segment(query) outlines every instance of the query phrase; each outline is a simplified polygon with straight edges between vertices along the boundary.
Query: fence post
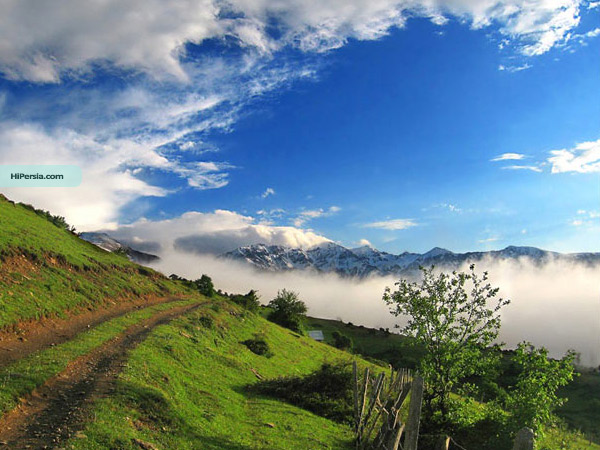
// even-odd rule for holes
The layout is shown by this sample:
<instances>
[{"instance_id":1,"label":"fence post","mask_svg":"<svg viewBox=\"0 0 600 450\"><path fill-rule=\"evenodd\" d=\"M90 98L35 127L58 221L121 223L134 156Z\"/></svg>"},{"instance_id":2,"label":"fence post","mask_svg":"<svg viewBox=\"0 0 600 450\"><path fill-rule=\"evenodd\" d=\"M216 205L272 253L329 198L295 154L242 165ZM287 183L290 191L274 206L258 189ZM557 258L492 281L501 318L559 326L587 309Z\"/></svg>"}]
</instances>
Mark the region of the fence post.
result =
<instances>
[{"instance_id":1,"label":"fence post","mask_svg":"<svg viewBox=\"0 0 600 450\"><path fill-rule=\"evenodd\" d=\"M524 427L518 431L515 437L514 443L513 450L534 450L534 431L530 428Z\"/></svg>"},{"instance_id":2,"label":"fence post","mask_svg":"<svg viewBox=\"0 0 600 450\"><path fill-rule=\"evenodd\" d=\"M450 437L448 436L441 436L438 441L437 445L436 450L448 450L449 448L450 441Z\"/></svg>"},{"instance_id":3,"label":"fence post","mask_svg":"<svg viewBox=\"0 0 600 450\"><path fill-rule=\"evenodd\" d=\"M409 414L406 429L406 436L404 442L404 450L417 450L417 446L419 431L421 410L423 393L423 378L416 374L412 381L411 394L411 398L409 408Z\"/></svg>"}]
</instances>

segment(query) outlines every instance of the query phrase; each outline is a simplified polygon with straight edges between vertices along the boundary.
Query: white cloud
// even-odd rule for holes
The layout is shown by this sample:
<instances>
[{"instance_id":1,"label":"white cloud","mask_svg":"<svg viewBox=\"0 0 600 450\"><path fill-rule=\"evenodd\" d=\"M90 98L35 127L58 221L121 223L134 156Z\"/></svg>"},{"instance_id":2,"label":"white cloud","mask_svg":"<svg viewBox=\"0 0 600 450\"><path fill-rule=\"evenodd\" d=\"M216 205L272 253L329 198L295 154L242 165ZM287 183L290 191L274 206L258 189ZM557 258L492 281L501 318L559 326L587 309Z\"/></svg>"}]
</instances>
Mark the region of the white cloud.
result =
<instances>
[{"instance_id":1,"label":"white cloud","mask_svg":"<svg viewBox=\"0 0 600 450\"><path fill-rule=\"evenodd\" d=\"M225 171L236 167L226 162L194 162L183 165L176 165L172 170L187 179L188 185L191 187L203 190L208 189L216 189L224 187L228 184L228 173Z\"/></svg>"},{"instance_id":2,"label":"white cloud","mask_svg":"<svg viewBox=\"0 0 600 450\"><path fill-rule=\"evenodd\" d=\"M176 249L185 252L218 254L229 251L241 246L262 243L307 248L330 240L311 231L287 226L272 226L258 222L252 217L225 210L217 210L211 213L206 213L191 211L173 219L154 221L143 219L129 225L123 225L108 232L117 239L136 243L136 248L145 249L159 253Z\"/></svg>"},{"instance_id":3,"label":"white cloud","mask_svg":"<svg viewBox=\"0 0 600 450\"><path fill-rule=\"evenodd\" d=\"M261 195L261 198L267 198L268 196L275 195L275 190L272 188L268 187Z\"/></svg>"},{"instance_id":4,"label":"white cloud","mask_svg":"<svg viewBox=\"0 0 600 450\"><path fill-rule=\"evenodd\" d=\"M511 170L526 170L535 172L539 173L543 171L540 167L531 165L512 165L510 166L506 166L502 167L502 169Z\"/></svg>"},{"instance_id":5,"label":"white cloud","mask_svg":"<svg viewBox=\"0 0 600 450\"><path fill-rule=\"evenodd\" d=\"M341 211L341 208L337 206L332 206L325 210L321 208L312 210L307 210L300 212L299 216L293 219L292 222L296 227L300 227L310 220L317 218L324 217L329 217Z\"/></svg>"},{"instance_id":6,"label":"white cloud","mask_svg":"<svg viewBox=\"0 0 600 450\"><path fill-rule=\"evenodd\" d=\"M526 157L525 156L524 154L514 153L504 153L490 160L491 161L495 161L514 160L521 160Z\"/></svg>"},{"instance_id":7,"label":"white cloud","mask_svg":"<svg viewBox=\"0 0 600 450\"><path fill-rule=\"evenodd\" d=\"M500 239L497 237L491 237L487 238L478 240L478 243L489 243L498 241Z\"/></svg>"},{"instance_id":8,"label":"white cloud","mask_svg":"<svg viewBox=\"0 0 600 450\"><path fill-rule=\"evenodd\" d=\"M527 63L525 63L521 65L508 65L508 66L501 64L498 66L498 70L503 71L509 72L510 73L514 73L529 69L533 66Z\"/></svg>"},{"instance_id":9,"label":"white cloud","mask_svg":"<svg viewBox=\"0 0 600 450\"><path fill-rule=\"evenodd\" d=\"M4 188L3 192L13 200L30 203L66 217L69 223L76 225L81 230L112 225L117 221L120 208L132 200L141 196L163 196L167 194L166 190L149 184L135 177L133 173L136 167L168 169L172 164L154 150L154 146L127 140L116 139L105 142L100 142L87 136L78 134L70 130L58 130L49 134L39 126L28 124L0 123L0 164L72 164L82 168L82 182L80 186L68 188Z\"/></svg>"},{"instance_id":10,"label":"white cloud","mask_svg":"<svg viewBox=\"0 0 600 450\"><path fill-rule=\"evenodd\" d=\"M464 210L458 206L454 204L450 203L442 203L433 205L434 207L439 208L446 209L451 212L458 213L460 213Z\"/></svg>"},{"instance_id":11,"label":"white cloud","mask_svg":"<svg viewBox=\"0 0 600 450\"><path fill-rule=\"evenodd\" d=\"M600 211L594 210L585 210L581 209L577 211L577 218L572 219L569 223L574 226L580 227L584 225L589 227L597 223L600 218Z\"/></svg>"},{"instance_id":12,"label":"white cloud","mask_svg":"<svg viewBox=\"0 0 600 450\"><path fill-rule=\"evenodd\" d=\"M381 38L393 27L402 27L410 16L427 17L442 26L451 15L478 29L495 25L504 37L520 43L520 52L529 56L542 54L561 42L579 22L580 0L423 0L325 0L318 3L295 0L280 2L272 0L233 0L225 5L215 0L173 0L169 1L113 0L91 3L74 0L60 0L45 4L34 0L8 0L3 3L3 11L0 22L0 70L10 79L38 82L59 82L62 76L80 76L90 72L94 64L111 65L149 74L158 79L174 78L185 82L190 79L181 58L186 54L186 43L197 44L209 38L233 37L242 46L262 54L270 54L285 45L294 45L305 51L324 51L342 46L348 39L371 40ZM277 39L267 32L268 26L277 26L281 32Z\"/></svg>"},{"instance_id":13,"label":"white cloud","mask_svg":"<svg viewBox=\"0 0 600 450\"><path fill-rule=\"evenodd\" d=\"M364 239L361 239L357 242L358 246L366 246L373 247L370 241L366 239L362 238Z\"/></svg>"},{"instance_id":14,"label":"white cloud","mask_svg":"<svg viewBox=\"0 0 600 450\"><path fill-rule=\"evenodd\" d=\"M553 156L548 158L548 162L552 165L551 173L563 173L567 172L584 173L593 173L600 172L600 139L598 140L585 142L578 144L573 149L566 149L554 150L549 153Z\"/></svg>"},{"instance_id":15,"label":"white cloud","mask_svg":"<svg viewBox=\"0 0 600 450\"><path fill-rule=\"evenodd\" d=\"M412 219L392 219L390 220L368 223L361 226L368 228L376 228L388 230L402 230L419 225Z\"/></svg>"}]
</instances>

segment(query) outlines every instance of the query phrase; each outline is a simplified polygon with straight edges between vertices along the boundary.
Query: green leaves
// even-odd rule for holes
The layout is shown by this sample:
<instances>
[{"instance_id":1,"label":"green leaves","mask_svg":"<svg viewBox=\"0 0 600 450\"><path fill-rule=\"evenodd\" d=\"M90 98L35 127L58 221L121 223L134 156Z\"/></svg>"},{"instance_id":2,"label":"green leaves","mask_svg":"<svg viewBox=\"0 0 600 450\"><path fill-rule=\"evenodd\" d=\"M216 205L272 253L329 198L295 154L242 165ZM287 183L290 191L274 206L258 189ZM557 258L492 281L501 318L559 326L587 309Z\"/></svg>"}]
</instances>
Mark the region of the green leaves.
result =
<instances>
[{"instance_id":1,"label":"green leaves","mask_svg":"<svg viewBox=\"0 0 600 450\"><path fill-rule=\"evenodd\" d=\"M305 303L300 300L298 293L284 289L278 292L277 297L269 302L268 306L272 308L273 311L269 314L268 319L273 322L299 333L302 333L302 326L307 310Z\"/></svg>"},{"instance_id":2,"label":"green leaves","mask_svg":"<svg viewBox=\"0 0 600 450\"><path fill-rule=\"evenodd\" d=\"M450 402L449 398L450 392L461 385L467 377L474 375L484 375L493 368L497 360L491 351L484 351L497 338L500 327L500 309L510 302L496 296L500 290L489 285L487 271L480 275L475 272L475 266L471 264L469 272L435 273L433 268L421 268L423 278L419 283L402 280L396 283L396 291L386 288L383 299L391 308L391 313L397 316L408 316L408 323L403 329L404 333L415 338L428 351L420 363L420 370L427 384L425 415L432 418L435 411L442 416L442 422L449 420Z\"/></svg>"},{"instance_id":3,"label":"green leaves","mask_svg":"<svg viewBox=\"0 0 600 450\"><path fill-rule=\"evenodd\" d=\"M539 433L543 432L543 427L551 422L553 411L564 403L565 399L561 399L557 395L558 388L567 384L573 379L574 373L573 361L577 358L575 351L570 351L560 360L548 359L548 349L542 348L536 348L527 342L523 342L517 347L513 361L520 367L520 373L515 384L509 393L505 405L506 409L512 413L513 429L527 426Z\"/></svg>"}]
</instances>

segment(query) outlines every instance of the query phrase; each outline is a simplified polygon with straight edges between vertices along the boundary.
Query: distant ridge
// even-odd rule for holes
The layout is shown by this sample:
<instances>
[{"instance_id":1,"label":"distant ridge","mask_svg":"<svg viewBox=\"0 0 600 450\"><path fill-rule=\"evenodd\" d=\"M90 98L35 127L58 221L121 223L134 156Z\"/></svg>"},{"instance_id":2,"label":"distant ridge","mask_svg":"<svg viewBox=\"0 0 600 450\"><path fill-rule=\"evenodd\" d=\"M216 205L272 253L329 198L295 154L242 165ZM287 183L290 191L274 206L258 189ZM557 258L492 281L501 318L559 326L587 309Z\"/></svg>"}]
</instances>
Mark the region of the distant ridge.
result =
<instances>
[{"instance_id":1,"label":"distant ridge","mask_svg":"<svg viewBox=\"0 0 600 450\"><path fill-rule=\"evenodd\" d=\"M146 264L160 260L158 256L136 250L129 246L116 240L105 233L95 232L83 232L79 234L80 238L93 244L107 251L112 252L119 250L123 250L131 261L141 264Z\"/></svg>"},{"instance_id":2,"label":"distant ridge","mask_svg":"<svg viewBox=\"0 0 600 450\"><path fill-rule=\"evenodd\" d=\"M381 251L369 246L348 249L331 241L308 249L304 249L275 245L258 244L240 247L219 257L243 262L261 270L275 272L298 270L309 270L325 273L333 272L343 276L365 278L370 276L407 275L417 272L420 266L436 266L451 269L455 269L465 263L471 262L475 263L485 258L501 260L514 260L525 259L535 264L540 264L552 260L583 263L589 265L600 265L600 253L581 253L565 254L548 251L533 247L509 246L501 250L477 252L455 253L437 246L424 254L406 252L399 254L393 254Z\"/></svg>"}]
</instances>

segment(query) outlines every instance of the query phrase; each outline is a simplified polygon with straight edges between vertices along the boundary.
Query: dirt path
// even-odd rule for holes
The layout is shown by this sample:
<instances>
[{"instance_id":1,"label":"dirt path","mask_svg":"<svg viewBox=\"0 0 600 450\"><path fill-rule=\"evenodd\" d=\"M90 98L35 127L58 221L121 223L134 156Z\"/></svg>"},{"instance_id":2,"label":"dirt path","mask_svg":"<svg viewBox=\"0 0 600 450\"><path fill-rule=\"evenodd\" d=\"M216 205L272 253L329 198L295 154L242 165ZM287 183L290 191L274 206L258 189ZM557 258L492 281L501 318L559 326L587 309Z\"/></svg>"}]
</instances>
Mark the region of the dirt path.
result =
<instances>
[{"instance_id":1,"label":"dirt path","mask_svg":"<svg viewBox=\"0 0 600 450\"><path fill-rule=\"evenodd\" d=\"M177 317L201 306L197 304L175 307L165 311L159 312L150 318L133 325L121 334L85 355L71 362L62 373L50 379L42 386L26 397L17 407L0 418L0 448L8 448L12 450L31 449L48 449L57 448L75 433L82 428L87 418L88 406L99 396L110 394L117 376L126 362L129 351L141 343L156 326L166 323Z\"/></svg>"},{"instance_id":2,"label":"dirt path","mask_svg":"<svg viewBox=\"0 0 600 450\"><path fill-rule=\"evenodd\" d=\"M18 332L10 331L0 331L0 368L7 366L11 363L39 350L68 341L83 331L106 321L123 315L134 310L158 304L182 300L175 297L151 297L137 300L116 302L110 306L92 310L87 310L63 319L57 318L50 318L22 323L18 327Z\"/></svg>"}]
</instances>

